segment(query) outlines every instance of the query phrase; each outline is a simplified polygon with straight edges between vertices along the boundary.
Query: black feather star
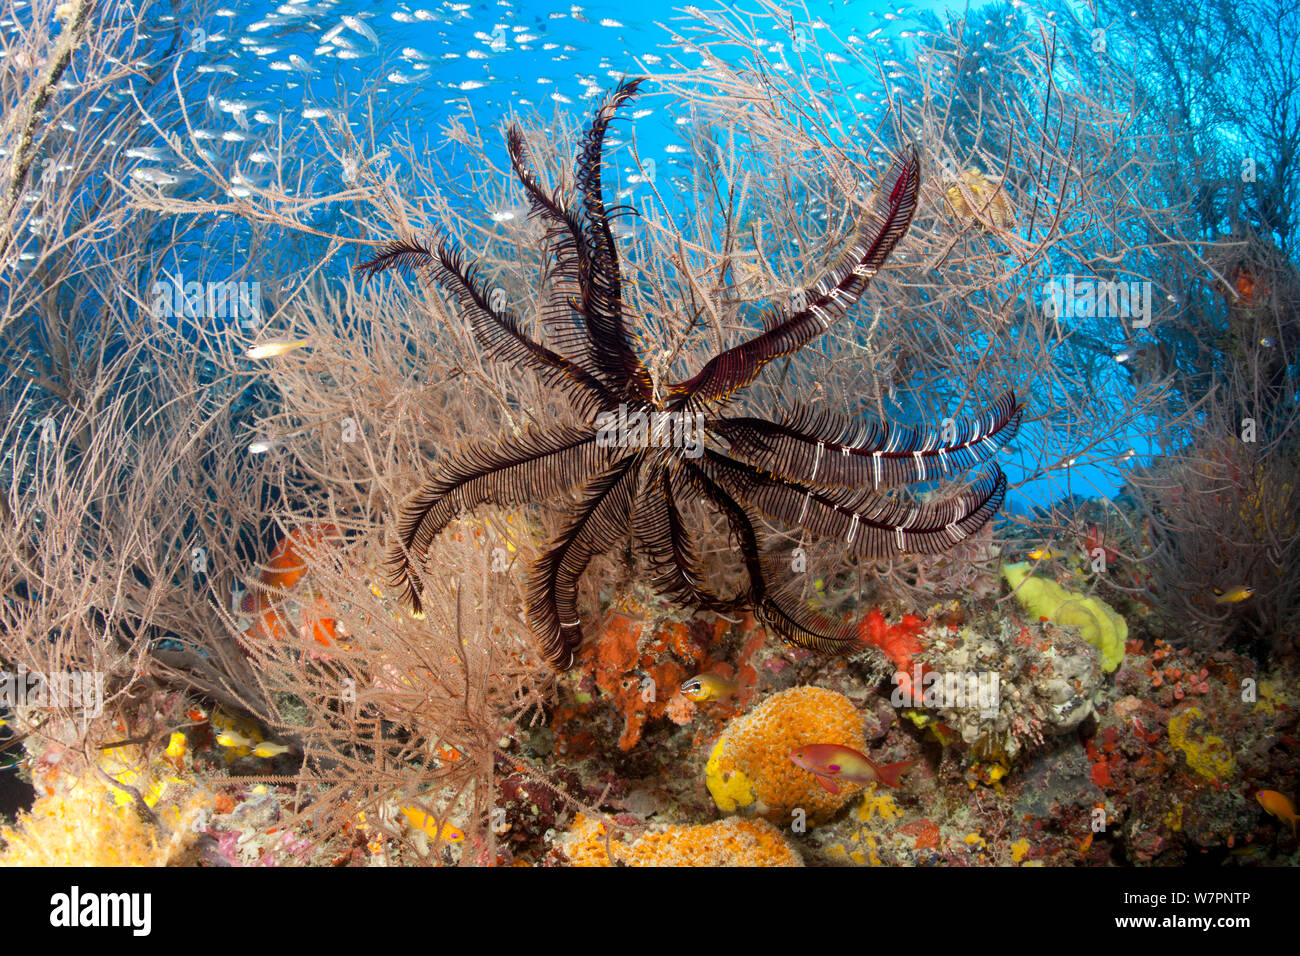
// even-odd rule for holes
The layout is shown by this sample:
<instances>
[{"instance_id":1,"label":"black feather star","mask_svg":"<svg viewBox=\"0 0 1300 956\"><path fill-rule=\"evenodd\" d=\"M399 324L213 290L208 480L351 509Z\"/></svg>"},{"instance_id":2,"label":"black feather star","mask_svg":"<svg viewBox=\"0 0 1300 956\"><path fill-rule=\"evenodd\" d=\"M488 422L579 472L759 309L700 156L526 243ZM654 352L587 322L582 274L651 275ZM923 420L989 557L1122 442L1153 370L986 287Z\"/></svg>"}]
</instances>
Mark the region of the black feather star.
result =
<instances>
[{"instance_id":1,"label":"black feather star","mask_svg":"<svg viewBox=\"0 0 1300 956\"><path fill-rule=\"evenodd\" d=\"M413 242L395 242L357 269L373 275L390 268L427 268L457 302L489 357L538 372L546 383L562 388L589 425L526 430L520 437L472 444L447 458L400 512L397 543L389 557L392 581L412 608L420 611L422 585L417 569L434 537L455 517L482 504L518 505L578 492L562 529L532 566L527 584L528 621L545 659L558 670L571 668L583 636L577 608L578 582L593 557L608 551L631 533L652 569L655 589L681 603L711 610L752 608L760 621L787 641L829 652L852 651L858 642L851 628L822 621L774 588L756 525L759 516L821 536L842 538L852 557L874 560L902 552L934 554L945 551L983 527L1002 504L1007 482L996 464L956 497L926 505L880 493L882 489L957 475L990 458L1017 429L1022 408L1010 392L942 442L932 429L860 424L824 411L797 408L778 421L724 414L732 394L750 384L771 360L791 355L823 333L857 301L910 226L919 191L919 160L910 146L896 157L847 253L818 283L806 289L799 311L771 310L765 331L713 357L693 378L668 386L658 397L623 315L620 267L601 184L603 139L617 109L637 92L641 80L622 83L600 106L580 145L575 167L576 204L541 188L518 127L508 132L510 162L545 230L553 261L550 297L539 319L549 346L531 337L520 317L492 301L472 265L445 243L432 250ZM723 515L737 546L747 584L733 597L720 597L706 586L682 506L694 500Z\"/></svg>"}]
</instances>

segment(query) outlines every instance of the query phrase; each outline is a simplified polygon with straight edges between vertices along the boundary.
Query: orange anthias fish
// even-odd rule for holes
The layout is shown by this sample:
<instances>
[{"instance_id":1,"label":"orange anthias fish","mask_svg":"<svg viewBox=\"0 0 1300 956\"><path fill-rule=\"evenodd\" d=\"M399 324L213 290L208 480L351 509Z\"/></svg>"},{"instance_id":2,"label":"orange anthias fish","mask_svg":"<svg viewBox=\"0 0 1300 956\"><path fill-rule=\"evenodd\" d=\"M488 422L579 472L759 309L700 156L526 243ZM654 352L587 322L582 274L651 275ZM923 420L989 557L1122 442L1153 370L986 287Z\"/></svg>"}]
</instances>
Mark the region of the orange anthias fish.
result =
<instances>
[{"instance_id":1,"label":"orange anthias fish","mask_svg":"<svg viewBox=\"0 0 1300 956\"><path fill-rule=\"evenodd\" d=\"M789 753L789 759L797 766L814 774L819 784L830 793L837 794L841 791L837 781L860 784L879 782L894 789L898 786L900 775L918 761L906 761L882 766L875 763L867 756L851 748L833 744L814 744L797 748Z\"/></svg>"},{"instance_id":2,"label":"orange anthias fish","mask_svg":"<svg viewBox=\"0 0 1300 956\"><path fill-rule=\"evenodd\" d=\"M1294 835L1296 835L1298 818L1294 807L1290 799L1280 792L1271 790L1260 790L1256 795L1257 801L1267 812L1280 820L1284 820L1290 823Z\"/></svg>"}]
</instances>

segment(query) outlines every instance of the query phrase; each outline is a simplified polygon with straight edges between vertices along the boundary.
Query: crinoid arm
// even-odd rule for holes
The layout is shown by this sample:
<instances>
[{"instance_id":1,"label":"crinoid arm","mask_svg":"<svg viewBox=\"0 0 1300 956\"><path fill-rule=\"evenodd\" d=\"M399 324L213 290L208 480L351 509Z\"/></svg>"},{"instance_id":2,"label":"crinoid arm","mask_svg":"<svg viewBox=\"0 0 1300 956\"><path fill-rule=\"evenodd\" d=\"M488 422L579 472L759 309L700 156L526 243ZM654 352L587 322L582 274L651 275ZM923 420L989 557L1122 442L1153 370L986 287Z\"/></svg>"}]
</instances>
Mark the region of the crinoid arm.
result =
<instances>
[{"instance_id":1,"label":"crinoid arm","mask_svg":"<svg viewBox=\"0 0 1300 956\"><path fill-rule=\"evenodd\" d=\"M509 129L507 139L512 168L530 200L531 213L546 225L546 241L554 264L549 275L551 291L540 321L561 357L582 369L610 393L623 399L646 400L652 395L649 374L637 351L635 336L623 317L621 267L610 227L611 210L604 202L602 180L604 138L618 108L638 92L640 79L621 83L600 106L580 145L574 169L579 198L577 209L565 203L558 193L547 194L533 169L523 135L516 126Z\"/></svg>"},{"instance_id":2,"label":"crinoid arm","mask_svg":"<svg viewBox=\"0 0 1300 956\"><path fill-rule=\"evenodd\" d=\"M706 453L708 469L724 487L745 500L772 521L800 527L819 537L840 539L852 557L873 560L903 553L937 554L948 550L982 528L1000 508L1006 489L1006 479L996 465L973 482L968 491L935 503L915 504L905 498L885 495L870 489L817 490L768 473L715 452Z\"/></svg>"},{"instance_id":3,"label":"crinoid arm","mask_svg":"<svg viewBox=\"0 0 1300 956\"><path fill-rule=\"evenodd\" d=\"M495 307L485 284L472 264L467 263L463 253L444 242L434 252L414 240L395 240L374 257L355 268L372 276L389 269L411 270L428 269L441 286L451 294L470 323L474 336L489 358L536 370L547 384L561 387L568 391L581 411L588 413L614 407L618 401L592 373L529 337L523 330L519 317L508 309Z\"/></svg>"},{"instance_id":4,"label":"crinoid arm","mask_svg":"<svg viewBox=\"0 0 1300 956\"><path fill-rule=\"evenodd\" d=\"M909 427L874 422L862 423L830 411L800 407L784 415L779 423L756 417L722 417L710 423L713 432L727 441L731 455L759 469L816 488L884 488L955 477L984 462L1015 436L1024 409L1010 390L975 417L953 423L951 441L943 442L943 430L932 427Z\"/></svg>"},{"instance_id":5,"label":"crinoid arm","mask_svg":"<svg viewBox=\"0 0 1300 956\"><path fill-rule=\"evenodd\" d=\"M547 334L547 339L561 355L599 378L598 348L581 310L583 284L591 269L590 254L578 215L564 201L558 191L548 194L542 187L533 165L522 131L516 126L511 126L506 137L512 168L530 200L530 215L542 222L545 228L544 244L550 258L542 279L549 288L548 300L540 315L540 323Z\"/></svg>"},{"instance_id":6,"label":"crinoid arm","mask_svg":"<svg viewBox=\"0 0 1300 956\"><path fill-rule=\"evenodd\" d=\"M857 632L846 624L837 624L811 612L770 584L776 576L762 552L753 516L745 505L708 474L706 468L688 462L683 468L684 477L692 489L726 517L731 534L746 570L748 586L742 597L743 604L751 608L758 620L788 643L830 654L851 652L858 644Z\"/></svg>"},{"instance_id":7,"label":"crinoid arm","mask_svg":"<svg viewBox=\"0 0 1300 956\"><path fill-rule=\"evenodd\" d=\"M712 358L694 378L670 386L670 404L675 408L699 408L721 400L751 383L770 361L796 352L824 332L858 300L909 227L916 208L919 192L919 158L913 145L900 152L880 186L874 206L850 248L820 282L805 291L805 307L793 312L775 308L768 310L764 332Z\"/></svg>"},{"instance_id":8,"label":"crinoid arm","mask_svg":"<svg viewBox=\"0 0 1300 956\"><path fill-rule=\"evenodd\" d=\"M652 390L649 373L637 353L634 338L623 317L620 263L609 222L610 211L604 203L602 182L604 137L617 109L636 94L642 80L623 81L610 93L598 109L579 147L575 168L575 179L583 213L581 236L585 256L578 256L579 267L585 267L580 277L580 309L592 342L599 376L620 394L633 398L650 399Z\"/></svg>"},{"instance_id":9,"label":"crinoid arm","mask_svg":"<svg viewBox=\"0 0 1300 956\"><path fill-rule=\"evenodd\" d=\"M417 570L435 536L459 515L483 504L516 505L558 496L578 485L585 476L608 466L618 452L598 446L594 428L565 426L543 431L526 430L521 436L494 443L472 443L445 459L401 509L397 523L397 541L387 556L391 585L402 589L402 598L414 611L422 611L422 588Z\"/></svg>"},{"instance_id":10,"label":"crinoid arm","mask_svg":"<svg viewBox=\"0 0 1300 956\"><path fill-rule=\"evenodd\" d=\"M628 455L597 475L583 490L570 519L531 568L526 587L526 602L528 623L544 659L555 669L563 671L572 666L583 637L577 606L577 586L592 557L608 551L627 535L639 474L639 455Z\"/></svg>"},{"instance_id":11,"label":"crinoid arm","mask_svg":"<svg viewBox=\"0 0 1300 956\"><path fill-rule=\"evenodd\" d=\"M728 611L736 608L739 602L723 600L706 586L695 543L687 528L677 504L681 491L674 470L664 467L655 467L643 472L635 503L633 517L633 532L649 562L652 574L651 585L656 591L683 605L714 611Z\"/></svg>"}]
</instances>

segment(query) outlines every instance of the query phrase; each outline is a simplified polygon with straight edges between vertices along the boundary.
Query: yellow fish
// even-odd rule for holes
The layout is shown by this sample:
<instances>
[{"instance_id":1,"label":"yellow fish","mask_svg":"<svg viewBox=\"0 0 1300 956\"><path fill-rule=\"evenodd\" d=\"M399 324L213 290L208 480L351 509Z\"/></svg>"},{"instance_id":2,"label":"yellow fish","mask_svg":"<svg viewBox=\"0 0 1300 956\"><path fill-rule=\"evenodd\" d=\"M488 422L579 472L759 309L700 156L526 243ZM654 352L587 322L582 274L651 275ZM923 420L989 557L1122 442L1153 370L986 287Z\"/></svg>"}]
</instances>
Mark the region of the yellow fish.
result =
<instances>
[{"instance_id":1,"label":"yellow fish","mask_svg":"<svg viewBox=\"0 0 1300 956\"><path fill-rule=\"evenodd\" d=\"M1237 603L1246 600L1254 594L1254 588L1246 585L1239 585L1225 591L1218 588L1214 588L1215 600L1215 604Z\"/></svg>"},{"instance_id":2,"label":"yellow fish","mask_svg":"<svg viewBox=\"0 0 1300 956\"><path fill-rule=\"evenodd\" d=\"M718 700L725 700L735 695L739 688L737 683L716 673L706 672L697 675L689 679L682 684L680 689L684 696L697 703Z\"/></svg>"},{"instance_id":3,"label":"yellow fish","mask_svg":"<svg viewBox=\"0 0 1300 956\"><path fill-rule=\"evenodd\" d=\"M251 748L254 742L234 729L227 728L216 735L215 739L218 744L224 747L233 748Z\"/></svg>"},{"instance_id":4,"label":"yellow fish","mask_svg":"<svg viewBox=\"0 0 1300 956\"><path fill-rule=\"evenodd\" d=\"M248 349L244 356L250 359L260 359L277 357L308 345L307 340L301 339L293 341L276 341L259 344Z\"/></svg>"},{"instance_id":5,"label":"yellow fish","mask_svg":"<svg viewBox=\"0 0 1300 956\"><path fill-rule=\"evenodd\" d=\"M1280 820L1284 820L1290 823L1294 836L1297 831L1298 818L1292 802L1283 794L1277 791L1269 790L1261 790L1256 795L1257 802L1269 813Z\"/></svg>"},{"instance_id":6,"label":"yellow fish","mask_svg":"<svg viewBox=\"0 0 1300 956\"><path fill-rule=\"evenodd\" d=\"M436 823L431 816L416 807L404 807L401 811L412 827L432 837L437 837L439 832ZM449 824L443 824L441 831L441 839L446 842L457 843L462 842L465 838L464 832Z\"/></svg>"},{"instance_id":7,"label":"yellow fish","mask_svg":"<svg viewBox=\"0 0 1300 956\"><path fill-rule=\"evenodd\" d=\"M1028 551L1027 557L1034 560L1047 560L1058 556L1057 552L1052 551L1050 548L1045 547Z\"/></svg>"},{"instance_id":8,"label":"yellow fish","mask_svg":"<svg viewBox=\"0 0 1300 956\"><path fill-rule=\"evenodd\" d=\"M268 741L264 741L252 747L252 753L258 757L267 758L272 758L288 752L291 748L283 744Z\"/></svg>"}]
</instances>

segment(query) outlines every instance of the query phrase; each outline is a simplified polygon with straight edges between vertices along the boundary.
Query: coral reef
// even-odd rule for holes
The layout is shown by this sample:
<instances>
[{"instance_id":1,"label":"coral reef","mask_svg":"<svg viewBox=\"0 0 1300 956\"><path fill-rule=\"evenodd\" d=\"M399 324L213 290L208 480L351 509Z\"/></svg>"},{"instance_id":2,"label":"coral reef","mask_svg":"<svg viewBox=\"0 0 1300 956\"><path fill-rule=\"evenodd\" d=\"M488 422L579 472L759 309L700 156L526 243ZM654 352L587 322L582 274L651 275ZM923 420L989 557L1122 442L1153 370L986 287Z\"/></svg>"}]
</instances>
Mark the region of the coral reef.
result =
<instances>
[{"instance_id":1,"label":"coral reef","mask_svg":"<svg viewBox=\"0 0 1300 956\"><path fill-rule=\"evenodd\" d=\"M967 691L955 705L940 703L937 710L945 726L967 745L975 759L1006 766L1025 749L1043 744L1046 737L1074 731L1091 715L1103 682L1097 649L1070 630L1040 623L1021 624L1013 619L992 620L983 628L965 626L954 632L946 628L930 628L924 635L925 650L920 659L937 674L933 688L945 691L935 696L951 701L953 688ZM984 700L968 688L972 675L977 685L987 688ZM950 674L957 680L941 679Z\"/></svg>"}]
</instances>

